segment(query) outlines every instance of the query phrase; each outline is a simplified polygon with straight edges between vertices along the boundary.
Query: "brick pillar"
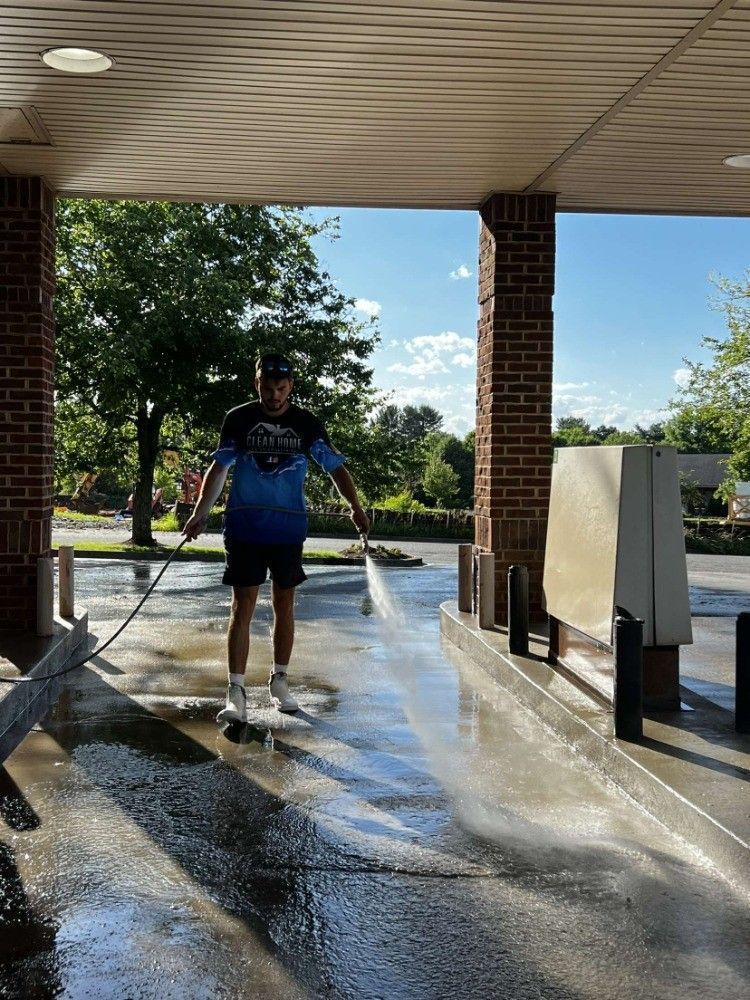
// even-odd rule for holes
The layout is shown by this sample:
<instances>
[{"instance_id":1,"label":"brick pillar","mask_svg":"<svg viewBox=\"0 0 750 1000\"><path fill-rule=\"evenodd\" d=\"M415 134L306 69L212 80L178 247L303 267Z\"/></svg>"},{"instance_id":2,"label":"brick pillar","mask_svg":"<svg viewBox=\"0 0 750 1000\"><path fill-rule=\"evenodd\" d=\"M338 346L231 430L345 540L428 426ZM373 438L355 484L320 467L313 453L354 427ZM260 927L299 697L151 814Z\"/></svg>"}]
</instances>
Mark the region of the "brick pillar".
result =
<instances>
[{"instance_id":1,"label":"brick pillar","mask_svg":"<svg viewBox=\"0 0 750 1000\"><path fill-rule=\"evenodd\" d=\"M53 315L54 275L54 195L40 177L0 176L0 628L34 629L36 622L36 560L50 554L50 519L52 511L54 326Z\"/></svg>"},{"instance_id":2,"label":"brick pillar","mask_svg":"<svg viewBox=\"0 0 750 1000\"><path fill-rule=\"evenodd\" d=\"M531 620L542 618L541 591L551 469L551 430L554 268L555 264L555 194L512 194L494 194L481 206L476 451L476 544L483 550L496 552L496 622L507 623L507 569L513 562L528 565Z\"/></svg>"}]
</instances>

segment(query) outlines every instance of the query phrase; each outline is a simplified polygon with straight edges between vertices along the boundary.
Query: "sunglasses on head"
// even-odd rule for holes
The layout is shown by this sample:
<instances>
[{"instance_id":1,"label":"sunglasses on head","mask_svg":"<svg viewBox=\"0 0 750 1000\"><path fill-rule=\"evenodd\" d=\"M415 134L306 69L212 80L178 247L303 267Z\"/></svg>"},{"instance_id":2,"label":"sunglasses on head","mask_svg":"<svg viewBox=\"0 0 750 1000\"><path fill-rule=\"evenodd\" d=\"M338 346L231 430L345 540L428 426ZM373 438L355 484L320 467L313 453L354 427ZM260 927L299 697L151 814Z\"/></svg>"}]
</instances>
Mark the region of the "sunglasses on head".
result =
<instances>
[{"instance_id":1,"label":"sunglasses on head","mask_svg":"<svg viewBox=\"0 0 750 1000\"><path fill-rule=\"evenodd\" d=\"M292 372L292 368L290 363L286 361L268 360L260 363L260 371L262 375L267 376L290 377Z\"/></svg>"}]
</instances>

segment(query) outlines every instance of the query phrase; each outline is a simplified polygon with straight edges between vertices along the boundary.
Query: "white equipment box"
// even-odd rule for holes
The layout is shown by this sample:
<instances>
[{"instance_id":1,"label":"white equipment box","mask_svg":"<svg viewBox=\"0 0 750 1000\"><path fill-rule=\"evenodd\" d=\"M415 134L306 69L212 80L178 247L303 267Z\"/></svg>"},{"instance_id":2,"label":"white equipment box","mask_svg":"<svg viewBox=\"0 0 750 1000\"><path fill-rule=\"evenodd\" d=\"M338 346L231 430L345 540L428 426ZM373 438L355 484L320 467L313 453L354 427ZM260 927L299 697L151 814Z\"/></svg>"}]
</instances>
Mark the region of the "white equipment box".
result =
<instances>
[{"instance_id":1,"label":"white equipment box","mask_svg":"<svg viewBox=\"0 0 750 1000\"><path fill-rule=\"evenodd\" d=\"M610 648L615 605L644 620L644 647L670 647L692 643L692 634L676 450L667 446L628 446L576 447L555 450L543 584L546 609L551 616Z\"/></svg>"}]
</instances>

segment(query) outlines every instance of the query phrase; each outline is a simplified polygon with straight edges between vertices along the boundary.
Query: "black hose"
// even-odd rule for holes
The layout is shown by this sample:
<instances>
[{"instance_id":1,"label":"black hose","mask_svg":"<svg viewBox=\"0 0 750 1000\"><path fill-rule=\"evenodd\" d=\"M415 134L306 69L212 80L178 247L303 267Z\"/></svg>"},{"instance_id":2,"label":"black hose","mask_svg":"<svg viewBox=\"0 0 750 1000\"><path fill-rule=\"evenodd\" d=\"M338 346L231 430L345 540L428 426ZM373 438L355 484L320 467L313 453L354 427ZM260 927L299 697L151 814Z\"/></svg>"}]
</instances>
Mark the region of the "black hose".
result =
<instances>
[{"instance_id":1,"label":"black hose","mask_svg":"<svg viewBox=\"0 0 750 1000\"><path fill-rule=\"evenodd\" d=\"M0 677L0 683L9 684L19 684L43 681L62 676L74 670L88 662L103 652L124 630L137 614L154 589L172 560L177 553L189 539L185 537L177 545L163 564L159 572L135 608L123 623L107 641L84 658L73 664L48 674L12 678Z\"/></svg>"}]
</instances>

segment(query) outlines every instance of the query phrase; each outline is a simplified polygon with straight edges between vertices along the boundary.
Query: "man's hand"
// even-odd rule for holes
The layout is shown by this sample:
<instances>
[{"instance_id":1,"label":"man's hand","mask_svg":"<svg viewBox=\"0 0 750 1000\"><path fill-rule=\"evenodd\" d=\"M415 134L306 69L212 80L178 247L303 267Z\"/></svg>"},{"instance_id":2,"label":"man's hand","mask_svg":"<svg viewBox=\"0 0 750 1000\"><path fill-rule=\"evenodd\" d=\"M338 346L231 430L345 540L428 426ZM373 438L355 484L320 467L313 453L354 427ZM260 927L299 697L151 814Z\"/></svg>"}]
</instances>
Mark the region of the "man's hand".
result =
<instances>
[{"instance_id":1,"label":"man's hand","mask_svg":"<svg viewBox=\"0 0 750 1000\"><path fill-rule=\"evenodd\" d=\"M206 528L209 514L220 494L227 476L228 467L220 465L215 460L209 468L203 481L200 495L193 514L186 523L181 533L191 540L197 538Z\"/></svg>"},{"instance_id":2,"label":"man's hand","mask_svg":"<svg viewBox=\"0 0 750 1000\"><path fill-rule=\"evenodd\" d=\"M205 530L207 522L207 515L198 516L193 514L186 523L181 533L186 536L190 540L194 540Z\"/></svg>"},{"instance_id":3,"label":"man's hand","mask_svg":"<svg viewBox=\"0 0 750 1000\"><path fill-rule=\"evenodd\" d=\"M369 535L370 527L370 521L363 509L358 506L352 507L350 516L352 521L360 534Z\"/></svg>"}]
</instances>

